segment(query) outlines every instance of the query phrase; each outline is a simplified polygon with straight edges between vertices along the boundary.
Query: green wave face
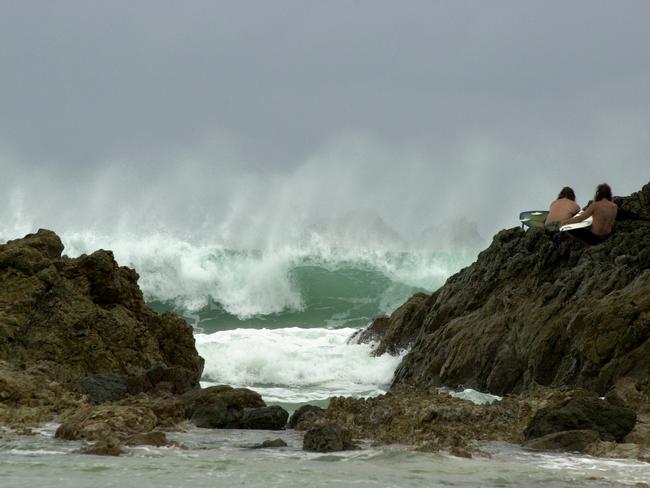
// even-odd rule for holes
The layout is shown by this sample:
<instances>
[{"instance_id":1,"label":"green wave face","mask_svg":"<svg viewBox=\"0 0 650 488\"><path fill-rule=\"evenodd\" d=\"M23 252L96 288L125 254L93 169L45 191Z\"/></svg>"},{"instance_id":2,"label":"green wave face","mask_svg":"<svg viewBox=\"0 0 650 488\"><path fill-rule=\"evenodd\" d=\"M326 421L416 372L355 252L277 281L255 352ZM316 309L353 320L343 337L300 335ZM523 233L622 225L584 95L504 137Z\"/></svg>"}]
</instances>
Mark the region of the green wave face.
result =
<instances>
[{"instance_id":1,"label":"green wave face","mask_svg":"<svg viewBox=\"0 0 650 488\"><path fill-rule=\"evenodd\" d=\"M441 286L449 275L470 261L472 256L441 253L423 255L415 253L385 253L372 259L352 260L325 259L321 256L304 256L283 270L273 269L268 273L277 273L276 280L270 280L267 284L270 290L252 283L242 282L241 295L225 294L221 295L217 287L208 295L201 306L190 310L187 297L162 301L149 292L149 304L157 311L173 310L181 314L200 331L207 333L237 328L325 327L330 328L363 327L376 315L391 312L416 292L430 292ZM265 260L261 253L244 253L239 250L212 256L211 260L254 260L259 266ZM278 311L269 306L252 309L253 313L236 313L238 300L244 300L248 303L256 304L256 292L260 303L270 304L272 300L279 300L282 306ZM241 264L234 267L241 270Z\"/></svg>"}]
</instances>

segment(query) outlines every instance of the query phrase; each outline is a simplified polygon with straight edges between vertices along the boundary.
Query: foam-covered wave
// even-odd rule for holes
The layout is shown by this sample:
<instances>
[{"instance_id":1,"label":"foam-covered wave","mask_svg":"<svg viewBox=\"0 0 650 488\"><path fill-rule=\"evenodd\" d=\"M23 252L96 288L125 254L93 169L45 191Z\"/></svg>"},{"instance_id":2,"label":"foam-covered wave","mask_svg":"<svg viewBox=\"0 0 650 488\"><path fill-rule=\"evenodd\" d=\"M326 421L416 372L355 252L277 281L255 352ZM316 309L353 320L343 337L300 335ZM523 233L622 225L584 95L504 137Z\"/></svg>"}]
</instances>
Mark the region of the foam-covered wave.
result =
<instances>
[{"instance_id":1,"label":"foam-covered wave","mask_svg":"<svg viewBox=\"0 0 650 488\"><path fill-rule=\"evenodd\" d=\"M467 252L399 251L362 248L336 248L324 242L317 236L291 246L287 245L265 250L234 250L212 243L196 243L164 235L104 237L91 233L64 233L62 237L68 254L73 256L103 248L113 249L118 263L134 267L140 275L140 285L147 301L160 310L173 309L191 319L200 330L212 331L241 327L284 327L291 326L332 327L361 326L378 313L390 312L416 291L431 291L439 287L448 276L473 260L474 254Z\"/></svg>"},{"instance_id":2,"label":"foam-covered wave","mask_svg":"<svg viewBox=\"0 0 650 488\"><path fill-rule=\"evenodd\" d=\"M235 386L248 387L260 392L267 401L277 401L295 403L325 400L335 395L356 396L373 396L383 393L392 379L393 373L402 358L388 355L373 358L370 354L370 346L345 344L347 339L355 329L286 328L282 329L239 329L196 335L196 348L205 360L203 381L205 385L226 383Z\"/></svg>"}]
</instances>

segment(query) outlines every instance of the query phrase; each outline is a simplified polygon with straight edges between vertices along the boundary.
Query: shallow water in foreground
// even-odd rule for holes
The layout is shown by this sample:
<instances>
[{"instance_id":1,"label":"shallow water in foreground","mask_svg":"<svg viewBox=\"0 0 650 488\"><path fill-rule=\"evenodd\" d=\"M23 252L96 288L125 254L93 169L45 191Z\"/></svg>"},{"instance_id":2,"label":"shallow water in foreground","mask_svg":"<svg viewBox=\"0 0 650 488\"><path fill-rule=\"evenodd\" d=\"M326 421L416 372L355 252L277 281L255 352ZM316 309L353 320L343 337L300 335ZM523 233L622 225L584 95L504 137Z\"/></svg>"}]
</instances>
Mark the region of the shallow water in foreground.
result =
<instances>
[{"instance_id":1,"label":"shallow water in foreground","mask_svg":"<svg viewBox=\"0 0 650 488\"><path fill-rule=\"evenodd\" d=\"M356 451L330 454L307 453L302 451L302 434L294 431L257 431L192 429L184 433L170 433L168 437L184 445L186 449L137 447L129 449L127 454L119 458L82 455L73 453L82 443L59 441L53 438L54 425L48 425L39 435L0 439L0 485L4 488L41 487L183 487L303 487L307 482L311 488L336 486L347 487L543 487L548 488L617 487L630 486L650 480L650 464L624 460L607 460L575 455L559 455L527 451L507 444L490 444L484 448L492 454L491 458L462 459L442 454L417 453L402 447L375 448L369 447ZM284 439L288 447L277 449L252 449L241 447L277 437Z\"/></svg>"}]
</instances>

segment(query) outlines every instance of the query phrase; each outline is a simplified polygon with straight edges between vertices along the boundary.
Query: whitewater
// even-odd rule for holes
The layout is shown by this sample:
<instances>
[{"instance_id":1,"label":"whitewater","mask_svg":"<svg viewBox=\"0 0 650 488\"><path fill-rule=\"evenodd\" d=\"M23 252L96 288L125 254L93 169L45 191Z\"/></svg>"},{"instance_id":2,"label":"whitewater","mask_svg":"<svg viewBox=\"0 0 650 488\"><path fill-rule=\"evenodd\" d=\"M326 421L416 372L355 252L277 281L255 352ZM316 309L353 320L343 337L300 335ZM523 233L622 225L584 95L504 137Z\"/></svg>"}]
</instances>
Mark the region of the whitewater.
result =
<instances>
[{"instance_id":1,"label":"whitewater","mask_svg":"<svg viewBox=\"0 0 650 488\"><path fill-rule=\"evenodd\" d=\"M118 262L134 268L140 273L139 284L149 305L159 311L171 310L185 317L194 326L197 351L205 360L202 385L224 384L255 389L269 403L279 404L291 411L305 402L325 405L333 395L374 396L386 391L401 356L372 357L370 344L348 344L349 337L359 328L364 327L376 316L390 313L415 292L430 292L440 286L448 276L473 260L475 253L466 249L459 252L335 247L318 235L311 235L305 242L268 249L232 249L212 243L197 243L162 234L141 236L127 235L114 238L87 232L62 234L67 255L76 256L104 247L112 250Z\"/></svg>"}]
</instances>

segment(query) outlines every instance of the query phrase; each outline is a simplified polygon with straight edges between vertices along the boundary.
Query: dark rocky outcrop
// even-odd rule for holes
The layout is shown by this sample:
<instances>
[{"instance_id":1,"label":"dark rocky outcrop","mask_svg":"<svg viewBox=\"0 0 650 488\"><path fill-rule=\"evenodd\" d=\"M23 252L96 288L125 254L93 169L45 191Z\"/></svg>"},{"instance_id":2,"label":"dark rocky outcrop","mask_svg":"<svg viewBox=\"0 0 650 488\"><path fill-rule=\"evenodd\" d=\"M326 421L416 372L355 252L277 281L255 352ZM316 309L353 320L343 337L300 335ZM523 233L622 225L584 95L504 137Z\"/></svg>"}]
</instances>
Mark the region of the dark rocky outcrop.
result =
<instances>
[{"instance_id":1,"label":"dark rocky outcrop","mask_svg":"<svg viewBox=\"0 0 650 488\"><path fill-rule=\"evenodd\" d=\"M393 314L377 353L395 352L409 343L413 346L396 371L393 387L412 386L421 389L437 386L463 386L498 394L522 392L536 385L555 387L579 387L605 394L619 378L628 377L639 381L648 389L647 379L650 375L650 184L646 184L642 190L628 197L616 199L620 209L614 234L605 243L588 249L565 234L557 245L543 230L515 228L498 232L489 248L479 255L477 261L450 278L443 287L430 296L416 295Z\"/></svg>"},{"instance_id":2,"label":"dark rocky outcrop","mask_svg":"<svg viewBox=\"0 0 650 488\"><path fill-rule=\"evenodd\" d=\"M51 231L40 230L35 234L0 245L0 358L21 368L44 362L57 365L48 372L52 379L73 386L81 378L101 374L122 375L132 377L144 375L155 365L162 365L173 372L173 389L178 393L197 386L204 363L195 349L191 326L174 314L156 314L146 306L137 283L138 274L130 268L118 266L111 252L102 250L73 259L61 255L63 246L58 236ZM106 395L97 393L108 384L103 380L103 387L96 383L92 390L102 398ZM117 389L111 386L109 397L114 399ZM91 380L85 380L83 388L90 387Z\"/></svg>"},{"instance_id":3,"label":"dark rocky outcrop","mask_svg":"<svg viewBox=\"0 0 650 488\"><path fill-rule=\"evenodd\" d=\"M313 428L305 433L303 440L303 450L314 452L334 452L355 449L355 445L352 441L352 435L349 431L334 423L328 423L322 426Z\"/></svg>"},{"instance_id":4,"label":"dark rocky outcrop","mask_svg":"<svg viewBox=\"0 0 650 488\"><path fill-rule=\"evenodd\" d=\"M525 439L532 439L565 431L580 430L589 430L597 432L602 440L621 442L634 427L636 422L636 413L631 409L615 405L595 397L581 397L568 399L558 404L543 408L537 411L524 432Z\"/></svg>"},{"instance_id":5,"label":"dark rocky outcrop","mask_svg":"<svg viewBox=\"0 0 650 488\"><path fill-rule=\"evenodd\" d=\"M82 377L79 382L81 393L88 395L93 402L97 403L101 403L120 400L126 396L128 392L128 376L108 373Z\"/></svg>"}]
</instances>

